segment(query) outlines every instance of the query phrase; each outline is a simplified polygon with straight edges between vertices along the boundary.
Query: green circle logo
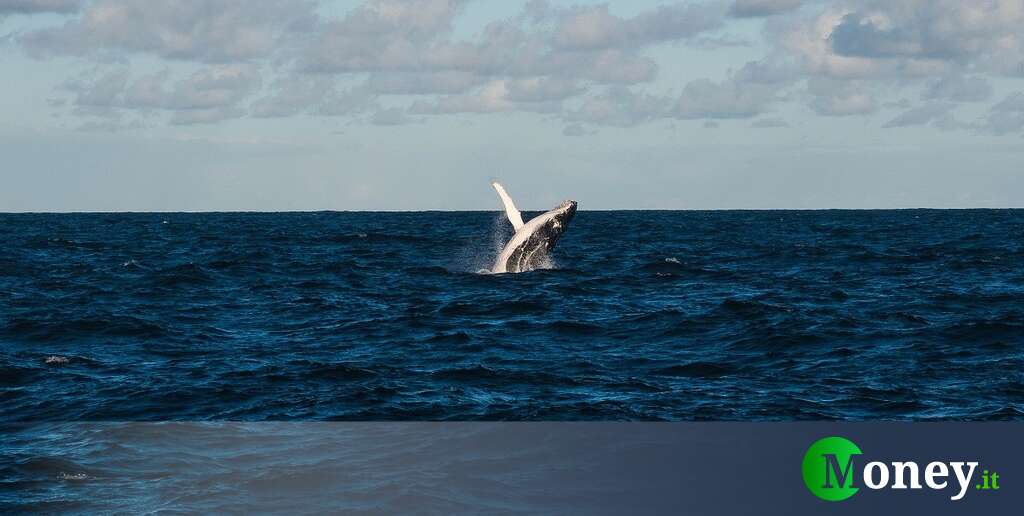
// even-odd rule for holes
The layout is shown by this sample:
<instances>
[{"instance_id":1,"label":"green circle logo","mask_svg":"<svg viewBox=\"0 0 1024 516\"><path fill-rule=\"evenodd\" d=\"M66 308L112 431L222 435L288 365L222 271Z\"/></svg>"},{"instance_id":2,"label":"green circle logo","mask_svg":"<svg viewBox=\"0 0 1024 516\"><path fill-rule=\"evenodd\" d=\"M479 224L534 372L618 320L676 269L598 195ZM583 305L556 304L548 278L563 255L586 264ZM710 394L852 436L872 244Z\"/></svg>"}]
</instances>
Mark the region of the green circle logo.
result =
<instances>
[{"instance_id":1,"label":"green circle logo","mask_svg":"<svg viewBox=\"0 0 1024 516\"><path fill-rule=\"evenodd\" d=\"M803 458L802 467L803 480L810 492L819 498L828 501L839 501L847 499L857 493L860 488L854 487L855 470L854 457L862 453L861 449L853 442L842 437L833 436L818 440L809 447Z\"/></svg>"}]
</instances>

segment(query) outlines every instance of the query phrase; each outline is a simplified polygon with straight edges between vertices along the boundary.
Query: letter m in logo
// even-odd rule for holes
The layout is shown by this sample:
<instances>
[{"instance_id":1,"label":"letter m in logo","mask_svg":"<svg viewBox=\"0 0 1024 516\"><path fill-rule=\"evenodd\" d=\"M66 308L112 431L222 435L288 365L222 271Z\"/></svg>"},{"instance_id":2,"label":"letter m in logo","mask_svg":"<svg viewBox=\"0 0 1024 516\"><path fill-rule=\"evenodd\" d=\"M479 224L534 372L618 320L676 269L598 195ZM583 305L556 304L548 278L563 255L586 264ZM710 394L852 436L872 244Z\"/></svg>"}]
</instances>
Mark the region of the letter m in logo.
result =
<instances>
[{"instance_id":1,"label":"letter m in logo","mask_svg":"<svg viewBox=\"0 0 1024 516\"><path fill-rule=\"evenodd\" d=\"M828 453L821 455L825 460L824 483L822 487L827 488L840 487L838 488L853 487L853 478L850 474L853 463L853 455L847 455L845 467L840 468L840 463L835 453ZM838 486L833 486L832 481L834 477Z\"/></svg>"}]
</instances>

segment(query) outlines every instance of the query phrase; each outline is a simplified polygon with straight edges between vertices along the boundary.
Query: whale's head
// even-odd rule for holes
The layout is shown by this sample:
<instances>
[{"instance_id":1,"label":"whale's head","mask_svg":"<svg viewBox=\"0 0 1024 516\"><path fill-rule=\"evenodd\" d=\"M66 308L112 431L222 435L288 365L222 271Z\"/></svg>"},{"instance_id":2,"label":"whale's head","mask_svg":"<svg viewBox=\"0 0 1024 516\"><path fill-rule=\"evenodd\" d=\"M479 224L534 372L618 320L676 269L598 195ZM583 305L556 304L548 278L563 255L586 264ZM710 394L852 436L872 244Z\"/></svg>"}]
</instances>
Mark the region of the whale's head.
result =
<instances>
[{"instance_id":1,"label":"whale's head","mask_svg":"<svg viewBox=\"0 0 1024 516\"><path fill-rule=\"evenodd\" d=\"M577 202L572 200L567 200L538 218L543 218L543 224L536 230L532 239L536 245L546 252L551 249L566 230L570 222L574 217L577 211Z\"/></svg>"},{"instance_id":2,"label":"whale's head","mask_svg":"<svg viewBox=\"0 0 1024 516\"><path fill-rule=\"evenodd\" d=\"M555 240L564 232L568 224L576 214L578 203L573 200L566 200L558 206L550 211L552 215L545 223L546 229L546 233Z\"/></svg>"}]
</instances>

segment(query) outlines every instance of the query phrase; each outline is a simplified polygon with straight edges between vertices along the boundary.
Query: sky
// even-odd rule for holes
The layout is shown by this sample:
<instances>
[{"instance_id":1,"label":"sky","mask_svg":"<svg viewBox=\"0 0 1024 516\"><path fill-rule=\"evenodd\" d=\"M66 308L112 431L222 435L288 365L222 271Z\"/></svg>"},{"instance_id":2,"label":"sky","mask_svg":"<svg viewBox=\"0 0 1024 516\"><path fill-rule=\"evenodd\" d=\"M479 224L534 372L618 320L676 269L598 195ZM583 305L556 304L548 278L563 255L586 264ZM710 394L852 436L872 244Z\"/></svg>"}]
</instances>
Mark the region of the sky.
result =
<instances>
[{"instance_id":1,"label":"sky","mask_svg":"<svg viewBox=\"0 0 1024 516\"><path fill-rule=\"evenodd\" d=\"M324 1L309 0L0 0L0 212L45 211L500 210L489 181L500 179L523 210L546 209L569 197L584 209L756 209L1024 207L1024 0L691 0L686 2L554 0L418 0Z\"/></svg>"}]
</instances>

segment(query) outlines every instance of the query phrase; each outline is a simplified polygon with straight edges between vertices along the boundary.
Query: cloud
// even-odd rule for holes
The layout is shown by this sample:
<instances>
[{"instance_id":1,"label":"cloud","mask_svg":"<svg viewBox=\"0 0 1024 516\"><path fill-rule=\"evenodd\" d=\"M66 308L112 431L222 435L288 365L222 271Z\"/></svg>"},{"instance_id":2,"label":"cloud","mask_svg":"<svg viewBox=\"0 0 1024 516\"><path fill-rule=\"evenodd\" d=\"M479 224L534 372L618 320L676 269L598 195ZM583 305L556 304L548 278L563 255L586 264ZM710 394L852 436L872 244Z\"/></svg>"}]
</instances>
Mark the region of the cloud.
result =
<instances>
[{"instance_id":1,"label":"cloud","mask_svg":"<svg viewBox=\"0 0 1024 516\"><path fill-rule=\"evenodd\" d=\"M225 108L233 107L261 86L261 76L256 68L248 65L224 65L203 68L195 72L189 78L176 82L170 95L166 96L160 106L169 109L181 110Z\"/></svg>"},{"instance_id":2,"label":"cloud","mask_svg":"<svg viewBox=\"0 0 1024 516\"><path fill-rule=\"evenodd\" d=\"M363 88L349 88L345 90L333 90L316 105L315 114L330 117L350 117L363 114L369 111L378 109L379 105L375 95Z\"/></svg>"},{"instance_id":3,"label":"cloud","mask_svg":"<svg viewBox=\"0 0 1024 516\"><path fill-rule=\"evenodd\" d=\"M79 125L76 130L83 132L108 132L112 133L132 129L140 129L145 128L145 125L139 121L127 123L122 122L118 117L113 119L99 120L89 120Z\"/></svg>"},{"instance_id":4,"label":"cloud","mask_svg":"<svg viewBox=\"0 0 1024 516\"><path fill-rule=\"evenodd\" d=\"M886 128L892 128L924 125L940 119L948 114L956 106L951 103L945 103L938 102L925 104L921 106L907 110L882 126Z\"/></svg>"},{"instance_id":5,"label":"cloud","mask_svg":"<svg viewBox=\"0 0 1024 516\"><path fill-rule=\"evenodd\" d=\"M542 102L562 100L582 93L585 89L580 86L578 82L570 79L543 77L534 77L524 79L508 80L508 98L513 101L526 102Z\"/></svg>"},{"instance_id":6,"label":"cloud","mask_svg":"<svg viewBox=\"0 0 1024 516\"><path fill-rule=\"evenodd\" d=\"M372 124L388 126L393 125L404 125L412 123L422 122L422 119L414 118L408 116L404 109L393 107L392 108L380 109L373 113L369 120Z\"/></svg>"},{"instance_id":7,"label":"cloud","mask_svg":"<svg viewBox=\"0 0 1024 516\"><path fill-rule=\"evenodd\" d=\"M454 70L441 70L443 71L403 72L385 71L370 74L365 85L371 90L380 94L407 95L450 94L462 93L480 84L485 78L468 71Z\"/></svg>"},{"instance_id":8,"label":"cloud","mask_svg":"<svg viewBox=\"0 0 1024 516\"><path fill-rule=\"evenodd\" d=\"M842 0L824 3L814 12L809 8L784 16L777 16L766 21L766 35L773 48L771 55L773 63L793 63L797 68L794 76L806 82L810 105L815 113L824 116L843 116L873 113L884 107L900 107L878 100L899 89L916 88L926 104L896 114L885 126L929 125L942 130L969 129L978 126L957 121L946 107L951 102L984 102L993 95L992 76L1024 76L1024 37L1019 29L1024 23L1024 5L1018 0L990 0L967 2L952 0ZM1013 115L989 114L988 132L996 132L1015 127Z\"/></svg>"},{"instance_id":9,"label":"cloud","mask_svg":"<svg viewBox=\"0 0 1024 516\"><path fill-rule=\"evenodd\" d=\"M337 116L372 125L420 122L433 115L535 112L573 132L602 125L627 127L665 119L698 120L751 119L750 127L779 127L780 118L768 116L782 106L805 102L817 116L842 116L885 112L889 127L924 125L940 129L975 128L994 135L1017 131L1015 104L1005 98L981 120L967 125L952 118L950 104L990 101L997 78L1024 77L1024 5L1018 0L816 0L690 0L637 9L626 15L607 5L569 6L533 0L507 18L486 20L471 31L461 24L468 0L369 0L339 15L313 0L183 0L179 2L16 0L0 3L0 13L65 12L64 17L46 16L7 37L34 57L70 56L90 72L68 81L58 91L66 104L51 107L87 118L166 121L172 123L206 123L241 117ZM718 77L688 77L684 80L660 76L661 45L685 45L697 52L742 43L728 31L740 16L763 26L765 45L753 48L749 62ZM921 98L921 106L892 102L898 98Z\"/></svg>"},{"instance_id":10,"label":"cloud","mask_svg":"<svg viewBox=\"0 0 1024 516\"><path fill-rule=\"evenodd\" d=\"M240 108L232 106L223 106L221 107L194 109L175 111L170 119L170 123L174 125L208 124L230 119L240 118L245 115L245 111Z\"/></svg>"},{"instance_id":11,"label":"cloud","mask_svg":"<svg viewBox=\"0 0 1024 516\"><path fill-rule=\"evenodd\" d=\"M133 0L98 0L88 4L79 16L58 27L33 30L20 37L21 42L32 55L39 57L55 55L87 56L107 52L118 54L146 53L170 59L190 60L208 63L223 63L265 57L286 44L285 33L302 30L311 19L313 3L302 0L272 0L261 2L251 2L240 0L185 0L178 2L141 2Z\"/></svg>"},{"instance_id":12,"label":"cloud","mask_svg":"<svg viewBox=\"0 0 1024 516\"><path fill-rule=\"evenodd\" d=\"M616 86L608 88L599 94L588 96L578 108L572 109L565 114L565 119L574 122L584 122L593 124L625 127L635 125L666 116L671 103L669 98L636 92L626 87Z\"/></svg>"},{"instance_id":13,"label":"cloud","mask_svg":"<svg viewBox=\"0 0 1024 516\"><path fill-rule=\"evenodd\" d=\"M301 51L301 66L306 71L324 73L365 72L396 70L410 71L430 64L432 58L443 62L459 56L449 55L459 49L450 47L443 37L450 32L452 22L466 2L459 0L426 0L419 2L406 2L398 0L378 0L355 8L341 19L322 22L309 45Z\"/></svg>"},{"instance_id":14,"label":"cloud","mask_svg":"<svg viewBox=\"0 0 1024 516\"><path fill-rule=\"evenodd\" d=\"M607 5L588 7L577 7L560 14L560 20L554 36L555 43L558 47L573 49L598 49L634 47L669 41L685 40L721 27L723 23L725 8L721 2L678 4L659 7L631 18L620 18L609 13Z\"/></svg>"},{"instance_id":15,"label":"cloud","mask_svg":"<svg viewBox=\"0 0 1024 516\"><path fill-rule=\"evenodd\" d=\"M562 133L564 136L575 137L588 136L586 135L596 134L597 131L589 130L583 125L578 123L573 123L568 125L563 129Z\"/></svg>"},{"instance_id":16,"label":"cloud","mask_svg":"<svg viewBox=\"0 0 1024 516\"><path fill-rule=\"evenodd\" d=\"M138 7L113 0L100 0L78 18L60 28L32 32L22 42L33 52L59 53L73 46L80 56L111 49L206 62L244 63L251 59L267 59L272 55L298 67L280 74L267 90L246 108L255 117L280 117L308 113L349 116L371 111L370 122L398 121L398 111L380 108L376 98L384 95L413 96L407 112L418 114L493 113L514 111L556 114L570 121L626 126L668 116L674 103L683 107L671 116L690 117L699 109L683 100L634 91L621 87L654 80L659 66L641 50L657 43L687 41L694 43L723 25L727 7L724 2L680 3L647 10L629 18L612 15L606 6L560 8L537 2L527 5L519 17L491 22L474 38L459 41L452 37L452 23L465 7L462 0L426 0L414 3L391 0L371 1L338 18L312 22L313 32L279 55L265 49L266 33L285 30L286 25L271 25L260 30L254 46L238 46L234 34L267 18L258 13L236 24L222 23L224 45L205 45L215 50L200 54L195 45L210 39L203 26L196 26L190 3L178 13L177 27L189 28L189 38L178 38L173 46L155 37L168 13L156 13L150 19L132 10ZM168 89L166 71L141 78L128 86L116 108L171 111L175 123L215 121L244 115L244 101L259 88L259 80L213 87L212 78L197 75ZM774 70L749 69L749 87L734 85L733 96L701 113L700 117L752 116L729 111L728 102L749 106L774 79L761 77ZM363 77L361 84L346 93L334 90L341 77ZM586 96L592 85L613 86L600 93ZM212 6L218 14L236 5L229 2ZM128 27L127 20L138 15L141 27ZM578 98L567 111L563 103ZM296 12L308 14L309 8L295 8ZM251 75L259 77L258 68L250 68Z\"/></svg>"},{"instance_id":17,"label":"cloud","mask_svg":"<svg viewBox=\"0 0 1024 516\"><path fill-rule=\"evenodd\" d=\"M751 123L751 128L779 128L790 127L790 124L780 118L772 117L758 119Z\"/></svg>"},{"instance_id":18,"label":"cloud","mask_svg":"<svg viewBox=\"0 0 1024 516\"><path fill-rule=\"evenodd\" d=\"M165 90L165 86L170 76L169 70L165 69L157 72L145 75L137 79L129 86L124 94L125 100L125 105L138 109L153 109L161 107L167 94Z\"/></svg>"},{"instance_id":19,"label":"cloud","mask_svg":"<svg viewBox=\"0 0 1024 516\"><path fill-rule=\"evenodd\" d=\"M812 78L808 83L808 92L812 95L811 106L814 111L820 115L827 116L842 116L859 115L873 113L878 109L878 105L865 83L854 81L841 81L832 79Z\"/></svg>"},{"instance_id":20,"label":"cloud","mask_svg":"<svg viewBox=\"0 0 1024 516\"><path fill-rule=\"evenodd\" d=\"M779 84L744 81L734 77L723 81L718 82L707 79L699 79L686 84L673 109L673 116L682 119L715 119L752 118L766 111L773 102L777 100L777 95L780 88Z\"/></svg>"},{"instance_id":21,"label":"cloud","mask_svg":"<svg viewBox=\"0 0 1024 516\"><path fill-rule=\"evenodd\" d=\"M538 64L536 74L555 74L571 78L576 77L604 84L634 84L653 80L656 76L658 69L657 63L652 59L615 49L607 49L594 53L583 53L551 54Z\"/></svg>"},{"instance_id":22,"label":"cloud","mask_svg":"<svg viewBox=\"0 0 1024 516\"><path fill-rule=\"evenodd\" d=\"M129 76L128 69L118 68L96 76L78 78L65 83L64 89L75 94L74 104L82 112L93 114L104 112L121 104L123 92Z\"/></svg>"},{"instance_id":23,"label":"cloud","mask_svg":"<svg viewBox=\"0 0 1024 516\"><path fill-rule=\"evenodd\" d=\"M578 108L569 110L565 115L566 120L602 125L630 126L662 118L691 119L723 119L752 118L766 111L781 98L781 93L794 79L780 67L776 67L760 62L749 62L723 80L698 79L686 83L678 97L651 94L624 87L612 87L599 94L586 97Z\"/></svg>"},{"instance_id":24,"label":"cloud","mask_svg":"<svg viewBox=\"0 0 1024 516\"><path fill-rule=\"evenodd\" d=\"M1024 132L1024 91L1019 91L1008 95L1000 102L992 106L982 126L982 129L994 135L1003 135Z\"/></svg>"},{"instance_id":25,"label":"cloud","mask_svg":"<svg viewBox=\"0 0 1024 516\"><path fill-rule=\"evenodd\" d=\"M44 12L67 13L76 11L81 7L82 0L2 0L0 3L0 15L5 14L27 14Z\"/></svg>"},{"instance_id":26,"label":"cloud","mask_svg":"<svg viewBox=\"0 0 1024 516\"><path fill-rule=\"evenodd\" d=\"M736 0L732 5L729 10L730 15L737 17L761 17L774 15L791 11L799 8L802 4L802 0Z\"/></svg>"},{"instance_id":27,"label":"cloud","mask_svg":"<svg viewBox=\"0 0 1024 516\"><path fill-rule=\"evenodd\" d=\"M772 84L781 85L794 82L798 77L799 71L792 63L788 62L749 61L742 67L736 71L734 79L739 82L761 84Z\"/></svg>"},{"instance_id":28,"label":"cloud","mask_svg":"<svg viewBox=\"0 0 1024 516\"><path fill-rule=\"evenodd\" d=\"M644 11L631 18L622 18L609 13L607 6L556 8L544 3L529 3L518 17L490 22L475 38L460 40L452 38L452 23L463 9L464 1L426 0L415 4L400 2L373 2L352 11L342 18L325 22L299 54L299 67L307 73L345 74L370 73L369 86L385 93L456 93L498 79L527 78L548 78L589 81L600 84L634 84L654 80L658 65L641 51L648 46L668 42L687 42L697 45L707 43L699 37L723 26L725 8L723 3L679 3Z\"/></svg>"},{"instance_id":29,"label":"cloud","mask_svg":"<svg viewBox=\"0 0 1024 516\"><path fill-rule=\"evenodd\" d=\"M546 98L540 91L531 97L528 93L529 88L524 92L516 80L493 80L473 93L462 95L441 96L432 101L417 101L411 107L411 112L419 114L489 113L519 111L541 113L551 113L561 110L561 93Z\"/></svg>"},{"instance_id":30,"label":"cloud","mask_svg":"<svg viewBox=\"0 0 1024 516\"><path fill-rule=\"evenodd\" d=\"M364 88L354 87L343 90L331 89L316 105L315 113L324 116L350 116L359 115L371 110L379 108L376 96Z\"/></svg>"},{"instance_id":31,"label":"cloud","mask_svg":"<svg viewBox=\"0 0 1024 516\"><path fill-rule=\"evenodd\" d=\"M770 37L776 45L776 53L784 59L795 61L806 75L847 79L884 76L890 74L891 64L878 62L872 59L858 56L849 56L837 54L832 48L831 39L835 27L841 23L846 12L844 9L833 6L818 14L809 18L799 16L770 22L768 26Z\"/></svg>"},{"instance_id":32,"label":"cloud","mask_svg":"<svg viewBox=\"0 0 1024 516\"><path fill-rule=\"evenodd\" d=\"M673 116L683 119L696 119L700 118L715 119L752 118L765 112L774 104L782 99L784 91L797 79L793 69L787 63L771 63L764 61L751 61L728 76L725 80L716 82L708 79L699 79L686 84L674 107Z\"/></svg>"},{"instance_id":33,"label":"cloud","mask_svg":"<svg viewBox=\"0 0 1024 516\"><path fill-rule=\"evenodd\" d=\"M639 24L649 32L634 34L631 29L618 29L593 35L594 39L583 41L572 21L580 12L547 8L534 13L545 21L532 26L523 26L523 17L490 22L476 39L455 41L451 36L452 21L462 11L463 2L428 0L418 4L377 2L358 8L341 19L326 22L299 55L299 68L308 73L343 74L370 73L370 87L380 87L384 93L451 93L500 78L553 77L588 80L600 83L631 84L653 80L658 68L653 60L639 53L639 46L698 33L698 29L688 24L702 26L706 22L680 18L676 10L668 10L678 18L660 20L652 18L650 13L642 14L628 23L631 28ZM705 11L694 10L695 16Z\"/></svg>"},{"instance_id":34,"label":"cloud","mask_svg":"<svg viewBox=\"0 0 1024 516\"><path fill-rule=\"evenodd\" d=\"M1020 29L1024 24L1024 5L1018 0L983 0L971 1L949 0L873 0L850 3L847 9L832 10L833 21L826 35L831 55L871 64L877 70L896 70L904 74L941 75L953 68L968 68L1006 75L1023 76L1022 55L1024 44Z\"/></svg>"},{"instance_id":35,"label":"cloud","mask_svg":"<svg viewBox=\"0 0 1024 516\"><path fill-rule=\"evenodd\" d=\"M19 38L23 46L34 56L68 55L94 59L141 54L223 67L247 65L249 72L232 84L214 86L209 67L171 87L167 71L140 77L106 104L109 109L172 112L172 123L203 122L243 116L247 112L257 117L281 117L307 113L331 116L352 116L373 113L367 120L398 120L396 113L379 107L378 96L412 96L407 112L419 114L522 112L547 113L597 124L628 125L667 116L674 101L669 98L619 87L653 81L659 65L643 51L652 45L679 41L700 47L729 37L713 34L724 26L729 5L724 1L675 3L641 11L630 18L613 15L607 7L559 7L531 1L517 17L490 22L473 38L456 39L452 26L466 5L466 0L371 0L336 18L317 16L313 3L297 0L277 0L256 4L232 0L189 1L151 6L125 0L96 0L64 25L30 31ZM275 80L248 107L244 103L260 88L260 68L275 62ZM343 93L334 85L355 79L357 86ZM613 86L602 93L586 96L593 86ZM576 100L567 111L565 101ZM733 99L746 100L745 92Z\"/></svg>"},{"instance_id":36,"label":"cloud","mask_svg":"<svg viewBox=\"0 0 1024 516\"><path fill-rule=\"evenodd\" d=\"M839 23L833 28L830 39L833 50L840 55L874 58L879 57L938 57L947 55L945 51L937 52L938 49L926 49L917 37L916 30L906 27L893 27L881 28L882 24L888 26L891 22L887 17L873 17L858 13L852 13L844 16Z\"/></svg>"},{"instance_id":37,"label":"cloud","mask_svg":"<svg viewBox=\"0 0 1024 516\"><path fill-rule=\"evenodd\" d=\"M933 100L947 100L959 102L981 102L989 99L993 93L993 87L988 79L978 76L968 77L959 74L946 76L931 81L922 97Z\"/></svg>"},{"instance_id":38,"label":"cloud","mask_svg":"<svg viewBox=\"0 0 1024 516\"><path fill-rule=\"evenodd\" d=\"M474 91L465 94L441 96L432 101L416 101L411 108L412 112L422 114L486 113L517 111L541 113L549 113L561 111L562 101L583 91L576 81L554 78L543 78L533 77L520 79L500 79L490 81Z\"/></svg>"},{"instance_id":39,"label":"cloud","mask_svg":"<svg viewBox=\"0 0 1024 516\"><path fill-rule=\"evenodd\" d=\"M923 0L879 1L875 0L844 16L831 35L832 46L838 54L848 56L902 58L930 58L946 60L975 61L1005 50L1020 50L1020 28L1024 23L1024 7L1019 0L995 0L973 1L949 0Z\"/></svg>"},{"instance_id":40,"label":"cloud","mask_svg":"<svg viewBox=\"0 0 1024 516\"><path fill-rule=\"evenodd\" d=\"M244 65L218 65L201 68L190 75L171 84L169 74L166 70L143 76L130 82L128 69L115 69L97 77L72 81L65 85L65 89L75 94L74 103L76 113L96 116L121 117L125 111L148 112L163 110L171 113L171 122L177 124L206 123L244 116L246 112L242 106L242 101L260 88L261 76L254 66Z\"/></svg>"},{"instance_id":41,"label":"cloud","mask_svg":"<svg viewBox=\"0 0 1024 516\"><path fill-rule=\"evenodd\" d=\"M306 112L312 107L323 101L334 88L334 80L328 77L287 77L278 80L272 85L270 93L252 102L250 106L250 113L254 116L260 118L274 118L294 116Z\"/></svg>"}]
</instances>

